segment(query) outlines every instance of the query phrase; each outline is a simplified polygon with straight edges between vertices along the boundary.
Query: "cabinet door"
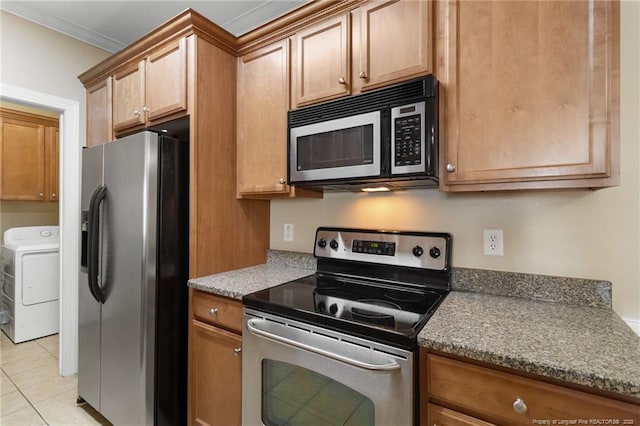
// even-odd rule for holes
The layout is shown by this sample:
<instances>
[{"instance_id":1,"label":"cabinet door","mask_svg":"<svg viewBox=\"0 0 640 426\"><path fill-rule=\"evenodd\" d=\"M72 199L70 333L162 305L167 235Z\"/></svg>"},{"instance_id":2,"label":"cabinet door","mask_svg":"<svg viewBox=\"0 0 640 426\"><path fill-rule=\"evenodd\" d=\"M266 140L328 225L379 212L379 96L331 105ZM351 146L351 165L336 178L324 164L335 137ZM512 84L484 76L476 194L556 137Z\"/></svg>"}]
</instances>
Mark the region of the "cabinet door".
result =
<instances>
[{"instance_id":1,"label":"cabinet door","mask_svg":"<svg viewBox=\"0 0 640 426\"><path fill-rule=\"evenodd\" d=\"M87 146L93 146L113 140L112 103L112 79L109 77L104 80L87 88Z\"/></svg>"},{"instance_id":2,"label":"cabinet door","mask_svg":"<svg viewBox=\"0 0 640 426\"><path fill-rule=\"evenodd\" d=\"M191 397L192 415L191 424L228 426L241 424L241 342L241 337L237 335L194 320L192 324L192 352Z\"/></svg>"},{"instance_id":3,"label":"cabinet door","mask_svg":"<svg viewBox=\"0 0 640 426\"><path fill-rule=\"evenodd\" d=\"M536 1L520 2L498 1L457 1L437 2L439 28L436 42L438 46L437 75L444 90L444 125L440 128L445 170L441 174L441 189L448 191L548 187L599 186L616 184L615 160L618 141L619 3L611 1ZM595 180L612 176L611 180Z\"/></svg>"},{"instance_id":4,"label":"cabinet door","mask_svg":"<svg viewBox=\"0 0 640 426\"><path fill-rule=\"evenodd\" d=\"M293 100L294 106L298 107L312 103L344 96L350 94L350 42L349 38L350 30L350 14L343 14L314 25L297 33L293 38L293 65L294 69Z\"/></svg>"},{"instance_id":5,"label":"cabinet door","mask_svg":"<svg viewBox=\"0 0 640 426\"><path fill-rule=\"evenodd\" d=\"M435 425L440 426L494 426L493 424L465 415L461 413L428 403L428 418L421 421L421 424L425 426Z\"/></svg>"},{"instance_id":6,"label":"cabinet door","mask_svg":"<svg viewBox=\"0 0 640 426\"><path fill-rule=\"evenodd\" d=\"M360 44L359 61L354 60L354 68L359 67L353 72L360 80L361 90L367 90L432 72L432 2L428 0L417 1L413 0L397 0L395 1L371 1L360 7Z\"/></svg>"},{"instance_id":7,"label":"cabinet door","mask_svg":"<svg viewBox=\"0 0 640 426\"><path fill-rule=\"evenodd\" d=\"M113 77L113 121L114 131L119 131L144 125L145 121L145 115L143 110L145 95L144 74L145 62L141 61L117 73Z\"/></svg>"},{"instance_id":8,"label":"cabinet door","mask_svg":"<svg viewBox=\"0 0 640 426\"><path fill-rule=\"evenodd\" d=\"M45 199L45 126L34 122L24 121L7 118L0 118L1 131L0 135L0 158L2 167L0 175L0 187L3 200L35 200L39 201Z\"/></svg>"},{"instance_id":9,"label":"cabinet door","mask_svg":"<svg viewBox=\"0 0 640 426\"><path fill-rule=\"evenodd\" d=\"M145 70L146 74L145 83L146 84L144 109L147 114L147 121L152 122L167 116L187 110L187 48L186 37L169 44L150 55L146 60Z\"/></svg>"},{"instance_id":10,"label":"cabinet door","mask_svg":"<svg viewBox=\"0 0 640 426\"><path fill-rule=\"evenodd\" d=\"M45 159L46 187L45 197L47 201L59 201L59 129L56 127L46 126L45 131Z\"/></svg>"},{"instance_id":11,"label":"cabinet door","mask_svg":"<svg viewBox=\"0 0 640 426\"><path fill-rule=\"evenodd\" d=\"M284 40L240 58L238 64L238 135L237 157L238 161L238 192L240 196L254 194L288 194L290 188L285 184L287 161L287 116L289 92L288 41Z\"/></svg>"}]
</instances>

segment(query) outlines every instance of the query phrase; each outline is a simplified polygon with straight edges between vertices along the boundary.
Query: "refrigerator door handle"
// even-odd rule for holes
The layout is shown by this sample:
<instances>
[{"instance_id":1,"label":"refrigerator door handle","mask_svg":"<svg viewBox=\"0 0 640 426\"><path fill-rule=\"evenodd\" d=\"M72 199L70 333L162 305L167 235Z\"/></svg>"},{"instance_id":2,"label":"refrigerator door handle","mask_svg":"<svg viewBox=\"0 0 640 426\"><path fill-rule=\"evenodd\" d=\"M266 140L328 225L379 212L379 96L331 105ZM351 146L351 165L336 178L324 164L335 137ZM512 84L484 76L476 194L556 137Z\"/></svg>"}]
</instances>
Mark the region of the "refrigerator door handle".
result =
<instances>
[{"instance_id":1,"label":"refrigerator door handle","mask_svg":"<svg viewBox=\"0 0 640 426\"><path fill-rule=\"evenodd\" d=\"M100 206L106 197L106 186L100 185L95 191L91 198L89 210L88 239L88 280L90 292L97 301L103 304L105 303L105 295L98 283L99 269L100 231Z\"/></svg>"}]
</instances>

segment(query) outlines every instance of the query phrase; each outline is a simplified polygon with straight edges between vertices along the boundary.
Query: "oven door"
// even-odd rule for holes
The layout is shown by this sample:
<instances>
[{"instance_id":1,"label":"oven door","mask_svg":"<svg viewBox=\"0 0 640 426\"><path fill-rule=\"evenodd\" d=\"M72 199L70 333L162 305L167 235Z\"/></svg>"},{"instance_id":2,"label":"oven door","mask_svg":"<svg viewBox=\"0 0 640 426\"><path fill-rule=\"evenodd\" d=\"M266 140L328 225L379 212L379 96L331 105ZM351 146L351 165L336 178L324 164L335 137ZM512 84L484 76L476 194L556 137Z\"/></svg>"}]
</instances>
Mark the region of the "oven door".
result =
<instances>
[{"instance_id":1,"label":"oven door","mask_svg":"<svg viewBox=\"0 0 640 426\"><path fill-rule=\"evenodd\" d=\"M289 183L306 183L316 181L320 182L341 179L368 178L381 176L381 111L374 111L357 115L290 128L289 133Z\"/></svg>"},{"instance_id":2,"label":"oven door","mask_svg":"<svg viewBox=\"0 0 640 426\"><path fill-rule=\"evenodd\" d=\"M413 353L307 324L245 308L243 334L242 425L296 425L325 424L364 425L413 425L414 411Z\"/></svg>"}]
</instances>

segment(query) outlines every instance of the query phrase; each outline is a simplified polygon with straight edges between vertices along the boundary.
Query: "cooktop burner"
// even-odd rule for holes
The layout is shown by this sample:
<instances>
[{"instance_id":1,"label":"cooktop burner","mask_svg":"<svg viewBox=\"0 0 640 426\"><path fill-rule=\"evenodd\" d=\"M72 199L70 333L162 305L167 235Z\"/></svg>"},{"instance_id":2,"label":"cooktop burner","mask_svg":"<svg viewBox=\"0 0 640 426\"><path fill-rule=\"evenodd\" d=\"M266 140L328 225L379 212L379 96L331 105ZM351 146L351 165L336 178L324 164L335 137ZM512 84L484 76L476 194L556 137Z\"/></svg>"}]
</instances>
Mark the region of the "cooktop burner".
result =
<instances>
[{"instance_id":1,"label":"cooktop burner","mask_svg":"<svg viewBox=\"0 0 640 426\"><path fill-rule=\"evenodd\" d=\"M315 324L393 345L410 349L415 348L417 335L449 291L450 270L449 265L451 238L449 234L421 233L396 233L330 228L318 228L315 253L318 260L318 271L312 275L244 296L242 301L246 306L274 314ZM372 253L379 245L376 241L384 242L384 249L379 253ZM363 244L372 249L365 253L360 250ZM357 247L358 251L352 251L351 247Z\"/></svg>"}]
</instances>

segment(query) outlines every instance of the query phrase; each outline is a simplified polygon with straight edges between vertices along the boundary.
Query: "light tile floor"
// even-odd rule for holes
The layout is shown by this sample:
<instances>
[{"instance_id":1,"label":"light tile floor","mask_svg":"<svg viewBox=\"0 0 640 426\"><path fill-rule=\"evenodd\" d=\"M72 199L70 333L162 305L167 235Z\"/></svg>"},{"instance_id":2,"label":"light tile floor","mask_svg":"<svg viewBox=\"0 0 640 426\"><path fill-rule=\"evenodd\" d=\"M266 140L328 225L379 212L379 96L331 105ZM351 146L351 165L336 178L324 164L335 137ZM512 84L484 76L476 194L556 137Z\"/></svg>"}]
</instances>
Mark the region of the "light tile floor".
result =
<instances>
[{"instance_id":1,"label":"light tile floor","mask_svg":"<svg viewBox=\"0 0 640 426\"><path fill-rule=\"evenodd\" d=\"M77 391L77 376L66 378L58 375L58 334L18 344L14 344L4 333L0 332L0 426L61 425L110 425L110 423L86 403L80 406L76 405Z\"/></svg>"}]
</instances>

